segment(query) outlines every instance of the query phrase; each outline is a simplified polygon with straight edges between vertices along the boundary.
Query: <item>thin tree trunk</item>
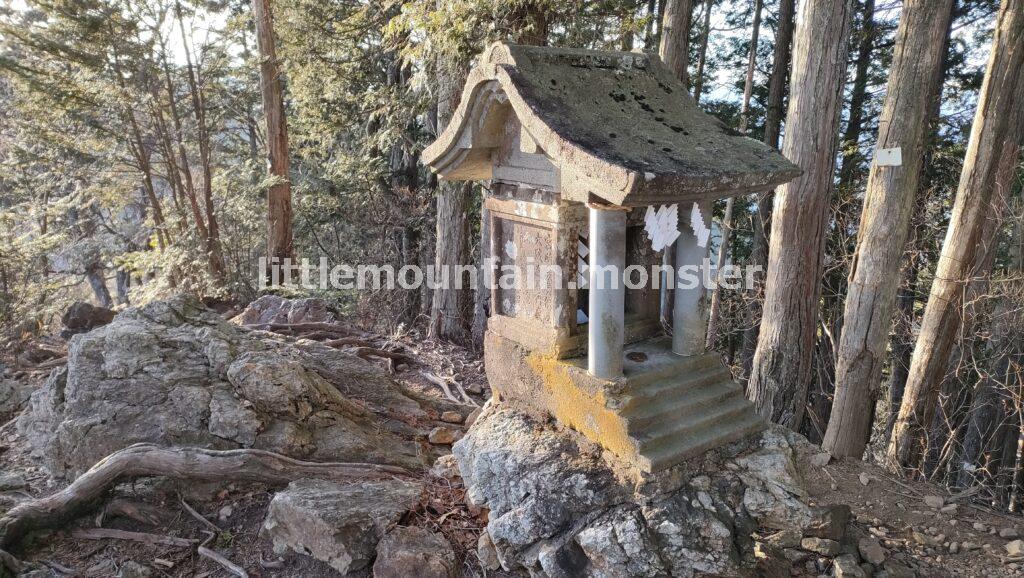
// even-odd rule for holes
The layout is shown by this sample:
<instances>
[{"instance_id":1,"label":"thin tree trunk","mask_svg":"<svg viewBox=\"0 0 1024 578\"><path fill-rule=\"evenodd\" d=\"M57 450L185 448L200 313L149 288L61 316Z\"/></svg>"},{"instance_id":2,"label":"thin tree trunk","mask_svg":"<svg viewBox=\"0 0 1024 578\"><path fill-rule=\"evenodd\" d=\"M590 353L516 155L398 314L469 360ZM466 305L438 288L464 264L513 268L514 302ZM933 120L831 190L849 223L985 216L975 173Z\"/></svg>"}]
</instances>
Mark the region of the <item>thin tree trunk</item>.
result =
<instances>
[{"instance_id":1,"label":"thin tree trunk","mask_svg":"<svg viewBox=\"0 0 1024 578\"><path fill-rule=\"evenodd\" d=\"M689 85L688 71L689 55L689 40L693 11L693 0L664 0L664 13L661 20L662 26L660 38L659 55L674 74L685 86Z\"/></svg>"},{"instance_id":2,"label":"thin tree trunk","mask_svg":"<svg viewBox=\"0 0 1024 578\"><path fill-rule=\"evenodd\" d=\"M753 78L755 70L762 9L762 0L755 0L755 5L743 96L741 104L739 132L744 134L748 133L749 111L753 85ZM734 204L734 197L729 197L726 202L725 210L721 224L722 232L722 241L719 248L716 260L716 274L721 281L721 272L728 254L732 231L732 220ZM708 349L712 348L716 339L718 330L718 323L721 313L721 288L717 281L712 291L710 303L706 343Z\"/></svg>"},{"instance_id":3,"label":"thin tree trunk","mask_svg":"<svg viewBox=\"0 0 1024 578\"><path fill-rule=\"evenodd\" d=\"M283 93L275 46L271 0L253 0L253 16L256 27L257 44L260 57L261 94L266 124L266 134L269 174L278 181L270 187L267 194L267 258L289 259L294 257L292 222L292 198L289 173L288 136L283 100Z\"/></svg>"},{"instance_id":4,"label":"thin tree trunk","mask_svg":"<svg viewBox=\"0 0 1024 578\"><path fill-rule=\"evenodd\" d=\"M180 3L175 1L175 14L178 21L182 40L182 46L186 61L187 76L197 129L197 136L201 167L203 174L203 198L207 224L207 244L206 249L212 274L218 279L223 278L225 268L219 234L219 225L216 217L212 189L211 141L206 121L204 100L199 88L197 76L193 64Z\"/></svg>"},{"instance_id":5,"label":"thin tree trunk","mask_svg":"<svg viewBox=\"0 0 1024 578\"><path fill-rule=\"evenodd\" d=\"M848 123L841 142L841 162L838 188L842 191L849 190L860 171L861 156L858 145L864 126L864 107L867 100L868 79L876 34L874 19L875 0L863 0L860 9L862 21L858 34L859 38L854 79L851 91ZM930 39L932 46L935 39ZM894 75L890 71L890 79Z\"/></svg>"},{"instance_id":6,"label":"thin tree trunk","mask_svg":"<svg viewBox=\"0 0 1024 578\"><path fill-rule=\"evenodd\" d=\"M768 98L766 104L766 118L764 130L764 142L774 148L778 148L783 113L788 84L794 24L795 0L780 0L772 68L769 79ZM764 274L758 274L748 302L741 352L741 376L745 383L749 379L759 334L763 300ZM768 244L767 231L769 231L773 197L773 191L764 191L756 195L756 214L752 215L753 245L750 261L751 266L764 268L767 264L768 254Z\"/></svg>"},{"instance_id":7,"label":"thin tree trunk","mask_svg":"<svg viewBox=\"0 0 1024 578\"><path fill-rule=\"evenodd\" d=\"M764 312L747 393L762 416L791 428L798 428L802 422L808 387L811 377L817 324L825 232L835 159L836 129L838 125L850 27L851 3L831 0L807 0L802 5L793 47L792 91L787 114L787 134L782 153L804 171L802 175L777 189L772 220Z\"/></svg>"},{"instance_id":8,"label":"thin tree trunk","mask_svg":"<svg viewBox=\"0 0 1024 578\"><path fill-rule=\"evenodd\" d=\"M103 270L99 265L95 265L87 270L85 276L94 293L96 299L100 306L107 308L113 307L112 299L109 290L106 285L105 279L103 275Z\"/></svg>"},{"instance_id":9,"label":"thin tree trunk","mask_svg":"<svg viewBox=\"0 0 1024 578\"><path fill-rule=\"evenodd\" d=\"M894 303L922 165L933 88L928 85L937 78L943 62L943 44L933 42L948 29L954 2L950 0L905 0L897 34L893 62L879 125L877 149L901 149L902 165L881 167L876 160L869 173L856 250L850 272L837 357L835 399L822 447L836 456L862 457L872 426L869 420L887 356L887 347Z\"/></svg>"},{"instance_id":10,"label":"thin tree trunk","mask_svg":"<svg viewBox=\"0 0 1024 578\"><path fill-rule=\"evenodd\" d=\"M711 12L714 3L713 0L705 0L701 41L698 50L698 61L696 74L694 80L693 94L695 101L699 104L703 89L703 80L711 29ZM760 16L758 11L757 16Z\"/></svg>"},{"instance_id":11,"label":"thin tree trunk","mask_svg":"<svg viewBox=\"0 0 1024 578\"><path fill-rule=\"evenodd\" d=\"M978 261L978 247L987 240L980 237L987 219L998 219L1010 185L1009 179L1017 159L1024 125L1024 82L1020 81L1024 71L1024 0L1005 0L1000 7L990 58L980 96L949 227L939 260L912 360L904 398L887 452L887 463L892 468L901 470L917 467L923 454L924 430L931 422L940 384L948 363L949 354L959 326L963 294L971 278L986 273Z\"/></svg>"}]
</instances>

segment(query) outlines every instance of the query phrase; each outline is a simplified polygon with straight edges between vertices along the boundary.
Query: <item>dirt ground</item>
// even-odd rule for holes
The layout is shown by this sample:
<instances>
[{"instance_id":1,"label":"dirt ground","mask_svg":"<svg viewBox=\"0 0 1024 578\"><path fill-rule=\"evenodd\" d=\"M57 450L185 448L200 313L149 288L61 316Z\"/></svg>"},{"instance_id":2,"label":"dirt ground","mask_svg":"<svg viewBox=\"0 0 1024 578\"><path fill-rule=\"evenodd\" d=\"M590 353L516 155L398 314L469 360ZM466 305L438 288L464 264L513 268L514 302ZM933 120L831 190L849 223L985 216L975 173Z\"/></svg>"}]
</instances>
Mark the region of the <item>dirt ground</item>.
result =
<instances>
[{"instance_id":1,"label":"dirt ground","mask_svg":"<svg viewBox=\"0 0 1024 578\"><path fill-rule=\"evenodd\" d=\"M999 532L1024 535L1024 517L991 510L964 497L951 496L944 487L924 482L898 480L885 470L873 464L855 460L844 460L817 467L811 463L810 456L804 455L797 462L812 499L821 505L843 503L851 507L855 519L851 529L857 538L873 535L888 551L888 555L922 577L985 577L1024 576L1024 560L1015 561L1008 557L1004 546L1014 538L1000 537ZM943 508L934 508L924 502L927 496L944 498Z\"/></svg>"},{"instance_id":2,"label":"dirt ground","mask_svg":"<svg viewBox=\"0 0 1024 578\"><path fill-rule=\"evenodd\" d=\"M147 479L118 486L104 508L81 517L70 527L38 535L15 552L25 560L47 567L38 576L139 576L137 564L148 569L152 576L216 577L233 575L220 565L198 554L195 547L89 537L88 532L98 528L140 532L150 536L183 538L203 543L256 577L335 576L334 570L308 557L287 553L279 557L259 531L274 489L257 485L189 484ZM855 539L874 535L886 549L889 558L918 577L1024 576L1024 562L1008 558L1004 547L1016 532L1024 533L1024 518L988 509L966 497L950 496L944 488L929 483L898 480L873 464L849 460L816 466L808 453L797 460L812 500L819 504L848 503L856 516L851 528ZM461 396L455 382L478 404L489 396L481 360L471 351L422 339L416 334L393 337L416 359L416 364L393 367L395 379L419 394L446 397L436 378L449 383L453 396ZM466 504L460 483L425 475L429 498L421 508L407 515L402 524L425 526L446 536L455 549L465 577L484 575L475 555L477 539L486 522L487 512L472 511ZM0 511L27 498L49 494L62 486L47 475L19 441L12 420L0 426L0 475L22 477L26 486L0 492ZM41 385L49 371L17 372L14 377ZM802 562L811 574L825 571L810 559ZM924 503L927 496L943 498L942 509ZM188 504L209 522L200 522L183 504Z\"/></svg>"}]
</instances>

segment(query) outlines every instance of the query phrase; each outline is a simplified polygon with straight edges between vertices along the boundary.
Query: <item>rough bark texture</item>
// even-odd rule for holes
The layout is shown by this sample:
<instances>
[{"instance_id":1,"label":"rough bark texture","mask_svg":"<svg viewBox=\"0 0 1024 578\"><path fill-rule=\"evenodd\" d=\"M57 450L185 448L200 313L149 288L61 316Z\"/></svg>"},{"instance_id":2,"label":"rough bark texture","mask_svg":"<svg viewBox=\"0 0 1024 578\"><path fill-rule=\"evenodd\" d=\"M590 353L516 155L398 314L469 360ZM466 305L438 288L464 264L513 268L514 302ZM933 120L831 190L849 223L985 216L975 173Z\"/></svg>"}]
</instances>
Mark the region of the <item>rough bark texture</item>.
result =
<instances>
[{"instance_id":1,"label":"rough bark texture","mask_svg":"<svg viewBox=\"0 0 1024 578\"><path fill-rule=\"evenodd\" d=\"M458 288L454 275L458 266L468 264L469 247L467 214L471 204L472 184L468 182L438 181L436 198L436 227L434 265L437 271L436 280L443 281L446 268L451 275L447 288L443 286L433 289L430 317L429 334L433 337L462 342L466 340L469 327L469 301L472 288ZM464 78L463 67L452 64L449 69L440 63L445 69L439 71L438 80L437 129L439 133L448 123L457 107Z\"/></svg>"},{"instance_id":2,"label":"rough bark texture","mask_svg":"<svg viewBox=\"0 0 1024 578\"><path fill-rule=\"evenodd\" d=\"M666 0L663 16L659 50L659 54L664 62L684 85L688 85L689 37L692 23L693 7L693 0Z\"/></svg>"},{"instance_id":3,"label":"rough bark texture","mask_svg":"<svg viewBox=\"0 0 1024 578\"><path fill-rule=\"evenodd\" d=\"M281 83L274 38L273 17L270 0L253 0L253 16L256 24L257 42L261 62L260 69L262 103L266 120L267 150L270 176L277 178L279 182L270 187L267 194L267 258L290 258L294 256L292 229L292 205L289 175L288 138Z\"/></svg>"},{"instance_id":4,"label":"rough bark texture","mask_svg":"<svg viewBox=\"0 0 1024 578\"><path fill-rule=\"evenodd\" d=\"M792 91L787 114L787 137L781 152L804 171L803 175L777 188L773 213L764 311L747 394L762 415L774 422L796 429L801 424L812 367L820 290L824 237L835 158L836 138L846 61L851 9L850 2L809 0L802 4L793 49Z\"/></svg>"},{"instance_id":5,"label":"rough bark texture","mask_svg":"<svg viewBox=\"0 0 1024 578\"><path fill-rule=\"evenodd\" d=\"M890 467L901 470L917 466L923 453L924 431L931 422L940 385L946 370L950 352L959 327L963 295L971 278L988 273L981 268L978 249L986 241L981 236L988 220L999 218L1019 151L1024 124L1024 14L1024 0L1006 0L1001 5L987 71L981 92L951 218L912 359L904 397L887 451L887 462Z\"/></svg>"},{"instance_id":6,"label":"rough bark texture","mask_svg":"<svg viewBox=\"0 0 1024 578\"><path fill-rule=\"evenodd\" d=\"M942 36L947 28L954 0L907 0L903 6L887 91L879 123L878 149L902 148L902 166L872 166L869 174L854 260L851 268L837 357L835 399L822 447L837 456L862 457L869 435L873 401L881 380L896 293L900 278L899 271L910 226L923 156L932 89L921 90L935 80L943 59L943 43L934 43L934 38Z\"/></svg>"},{"instance_id":7,"label":"rough bark texture","mask_svg":"<svg viewBox=\"0 0 1024 578\"><path fill-rule=\"evenodd\" d=\"M795 0L780 0L772 68L770 75L764 132L764 143L778 149L784 103L787 91L794 24ZM757 275L755 279L756 285L748 307L741 354L742 377L745 381L750 375L759 332L762 307L763 275ZM752 216L753 234L754 239L750 265L763 267L767 264L768 246L767 230L769 230L773 196L771 190L757 194L757 212Z\"/></svg>"}]
</instances>

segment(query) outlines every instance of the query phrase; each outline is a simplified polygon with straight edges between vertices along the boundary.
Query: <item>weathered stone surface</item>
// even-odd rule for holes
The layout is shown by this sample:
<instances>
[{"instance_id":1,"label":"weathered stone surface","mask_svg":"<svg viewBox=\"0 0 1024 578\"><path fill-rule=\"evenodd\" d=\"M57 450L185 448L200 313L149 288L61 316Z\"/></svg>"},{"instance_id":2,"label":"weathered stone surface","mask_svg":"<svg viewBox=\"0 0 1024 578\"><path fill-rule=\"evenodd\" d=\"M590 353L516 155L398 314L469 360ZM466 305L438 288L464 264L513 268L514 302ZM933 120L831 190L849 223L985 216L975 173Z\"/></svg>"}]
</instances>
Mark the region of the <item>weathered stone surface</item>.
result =
<instances>
[{"instance_id":1,"label":"weathered stone surface","mask_svg":"<svg viewBox=\"0 0 1024 578\"><path fill-rule=\"evenodd\" d=\"M833 575L837 578L867 578L867 575L861 567L855 557L851 555L844 555L836 558L833 563Z\"/></svg>"},{"instance_id":2,"label":"weathered stone surface","mask_svg":"<svg viewBox=\"0 0 1024 578\"><path fill-rule=\"evenodd\" d=\"M1024 555L1024 540L1017 539L1007 543L1004 546L1008 556L1013 557Z\"/></svg>"},{"instance_id":3,"label":"weathered stone surface","mask_svg":"<svg viewBox=\"0 0 1024 578\"><path fill-rule=\"evenodd\" d=\"M60 334L67 339L74 334L85 332L109 323L113 320L115 314L112 310L102 307L98 307L88 303L79 301L72 304L62 317L62 323L65 328Z\"/></svg>"},{"instance_id":4,"label":"weathered stone surface","mask_svg":"<svg viewBox=\"0 0 1024 578\"><path fill-rule=\"evenodd\" d=\"M858 550L862 559L874 565L879 566L884 562L887 556L887 552L877 539L866 537L858 540Z\"/></svg>"},{"instance_id":5,"label":"weathered stone surface","mask_svg":"<svg viewBox=\"0 0 1024 578\"><path fill-rule=\"evenodd\" d=\"M812 509L800 500L806 494L796 474L788 434L774 427L755 439L707 453L702 458L652 476L632 477L635 472L573 431L560 429L502 404L489 404L464 438L452 446L470 501L490 510L487 532L503 568L512 571L527 571L534 576L679 576L744 574L744 560L754 560L752 532L781 526L797 534L812 517Z\"/></svg>"},{"instance_id":6,"label":"weathered stone surface","mask_svg":"<svg viewBox=\"0 0 1024 578\"><path fill-rule=\"evenodd\" d=\"M457 568L455 555L449 543L443 536L420 527L399 527L390 530L377 545L376 558L373 568L373 577L378 578L407 578L413 576L421 578L449 578L455 576Z\"/></svg>"},{"instance_id":7,"label":"weathered stone surface","mask_svg":"<svg viewBox=\"0 0 1024 578\"><path fill-rule=\"evenodd\" d=\"M836 556L840 551L840 543L835 541L821 538L811 537L805 538L801 541L801 548L807 551L828 556Z\"/></svg>"},{"instance_id":8,"label":"weathered stone surface","mask_svg":"<svg viewBox=\"0 0 1024 578\"><path fill-rule=\"evenodd\" d=\"M244 311L230 320L234 323L245 325L280 324L311 323L317 322L332 323L338 320L325 300L316 298L288 299L274 295L264 295L249 304Z\"/></svg>"},{"instance_id":9,"label":"weathered stone surface","mask_svg":"<svg viewBox=\"0 0 1024 578\"><path fill-rule=\"evenodd\" d=\"M25 405L32 393L32 387L28 382L19 380L9 379L2 379L0 382L0 423L4 422L22 409Z\"/></svg>"},{"instance_id":10,"label":"weathered stone surface","mask_svg":"<svg viewBox=\"0 0 1024 578\"><path fill-rule=\"evenodd\" d=\"M804 528L804 533L809 536L839 541L845 536L847 525L851 516L851 510L848 505L840 504L813 508L810 521Z\"/></svg>"},{"instance_id":11,"label":"weathered stone surface","mask_svg":"<svg viewBox=\"0 0 1024 578\"><path fill-rule=\"evenodd\" d=\"M395 414L426 415L417 402L401 393L399 386L374 364L315 342L290 342L275 334L238 328L190 298L180 297L122 311L110 324L71 338L67 366L54 370L44 386L32 394L28 410L19 418L18 428L54 475L76 476L110 453L137 442L217 448L257 447L301 458L341 461L369 461L416 467L426 465L414 437L420 432L390 417Z\"/></svg>"},{"instance_id":12,"label":"weathered stone surface","mask_svg":"<svg viewBox=\"0 0 1024 578\"><path fill-rule=\"evenodd\" d=\"M282 553L287 549L319 559L343 574L365 568L372 560L379 541L390 526L396 523L403 514L418 503L425 488L417 482L394 479L375 481L365 481L342 484L320 480L303 479L293 482L284 490L274 495L261 532L272 541L276 552Z\"/></svg>"},{"instance_id":13,"label":"weathered stone surface","mask_svg":"<svg viewBox=\"0 0 1024 578\"><path fill-rule=\"evenodd\" d=\"M743 137L700 109L671 71L655 55L573 49L494 44L480 58L480 64L469 74L458 109L437 141L423 151L423 162L449 179L491 179L493 139L488 127L505 127L503 115L515 110L518 120L561 172L560 192L563 200L587 202L592 194L616 205L643 205L722 198L752 189L768 188L796 177L801 171L767 145ZM488 105L489 98L512 106ZM647 141L630 137L643 134Z\"/></svg>"},{"instance_id":14,"label":"weathered stone surface","mask_svg":"<svg viewBox=\"0 0 1024 578\"><path fill-rule=\"evenodd\" d=\"M485 529L478 538L477 549L477 555L482 567L492 571L500 569L501 565L497 551L487 531Z\"/></svg>"},{"instance_id":15,"label":"weathered stone surface","mask_svg":"<svg viewBox=\"0 0 1024 578\"><path fill-rule=\"evenodd\" d=\"M439 426L434 428L429 432L428 439L431 444L446 445L454 443L458 438L457 432L450 428L442 426Z\"/></svg>"}]
</instances>

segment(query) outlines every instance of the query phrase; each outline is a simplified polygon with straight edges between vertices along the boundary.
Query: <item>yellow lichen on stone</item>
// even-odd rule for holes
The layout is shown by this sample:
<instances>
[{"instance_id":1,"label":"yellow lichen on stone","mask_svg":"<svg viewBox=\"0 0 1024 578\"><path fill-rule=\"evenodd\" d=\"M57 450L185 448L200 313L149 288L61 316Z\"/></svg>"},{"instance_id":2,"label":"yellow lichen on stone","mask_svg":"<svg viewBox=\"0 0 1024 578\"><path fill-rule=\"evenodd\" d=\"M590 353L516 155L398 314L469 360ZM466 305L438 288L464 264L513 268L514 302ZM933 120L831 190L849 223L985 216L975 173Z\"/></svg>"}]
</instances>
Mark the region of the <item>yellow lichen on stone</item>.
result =
<instances>
[{"instance_id":1,"label":"yellow lichen on stone","mask_svg":"<svg viewBox=\"0 0 1024 578\"><path fill-rule=\"evenodd\" d=\"M636 455L637 449L627 433L625 421L613 410L607 407L607 395L601 387L587 387L576 379L593 379L578 368L553 356L531 353L525 360L546 388L544 398L551 400L552 406L548 409L558 421L575 429L596 443L622 457Z\"/></svg>"}]
</instances>

